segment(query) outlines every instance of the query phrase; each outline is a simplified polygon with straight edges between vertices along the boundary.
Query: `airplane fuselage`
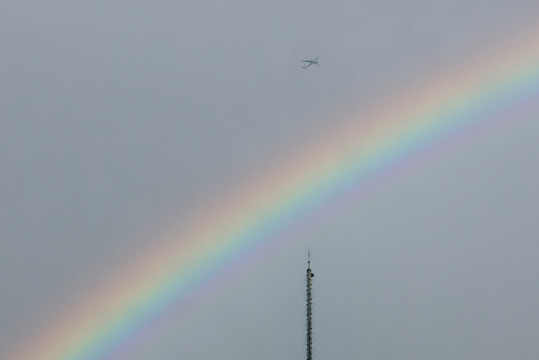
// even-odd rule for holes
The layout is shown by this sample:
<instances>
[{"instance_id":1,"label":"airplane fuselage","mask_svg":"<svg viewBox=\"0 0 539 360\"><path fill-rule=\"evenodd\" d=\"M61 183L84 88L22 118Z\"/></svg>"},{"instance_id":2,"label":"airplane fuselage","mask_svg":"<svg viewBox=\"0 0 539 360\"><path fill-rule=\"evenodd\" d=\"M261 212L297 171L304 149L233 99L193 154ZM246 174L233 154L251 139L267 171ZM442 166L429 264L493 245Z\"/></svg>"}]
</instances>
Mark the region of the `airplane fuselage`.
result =
<instances>
[{"instance_id":1,"label":"airplane fuselage","mask_svg":"<svg viewBox=\"0 0 539 360\"><path fill-rule=\"evenodd\" d=\"M318 62L318 57L315 57L317 58L307 60L303 60L303 58L301 61L306 63L308 63L301 67L305 69L306 69L310 67L310 66L314 64L316 65L320 64Z\"/></svg>"}]
</instances>

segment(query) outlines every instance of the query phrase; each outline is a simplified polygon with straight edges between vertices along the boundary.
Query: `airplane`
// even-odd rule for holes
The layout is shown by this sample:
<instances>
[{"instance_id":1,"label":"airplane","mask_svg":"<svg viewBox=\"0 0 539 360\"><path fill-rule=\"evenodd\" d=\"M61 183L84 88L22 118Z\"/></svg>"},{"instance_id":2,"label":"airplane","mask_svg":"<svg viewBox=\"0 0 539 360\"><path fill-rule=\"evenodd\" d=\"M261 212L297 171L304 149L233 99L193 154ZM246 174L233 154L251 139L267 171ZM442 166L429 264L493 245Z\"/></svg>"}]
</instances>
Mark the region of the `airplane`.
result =
<instances>
[{"instance_id":1,"label":"airplane","mask_svg":"<svg viewBox=\"0 0 539 360\"><path fill-rule=\"evenodd\" d=\"M314 64L318 65L318 58L320 57L316 57L316 58L308 60L300 60L303 62L308 63L304 65L303 64L302 68L306 69L310 67L310 66Z\"/></svg>"}]
</instances>

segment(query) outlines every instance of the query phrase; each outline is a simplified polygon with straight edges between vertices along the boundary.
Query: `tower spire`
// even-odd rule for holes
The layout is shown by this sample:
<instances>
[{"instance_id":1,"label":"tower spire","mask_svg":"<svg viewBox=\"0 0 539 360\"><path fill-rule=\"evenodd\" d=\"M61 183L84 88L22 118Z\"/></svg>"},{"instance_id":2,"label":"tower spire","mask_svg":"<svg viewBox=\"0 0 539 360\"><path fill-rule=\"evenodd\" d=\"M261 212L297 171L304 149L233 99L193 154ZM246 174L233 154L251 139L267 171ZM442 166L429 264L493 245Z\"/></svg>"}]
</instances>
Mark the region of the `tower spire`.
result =
<instances>
[{"instance_id":1,"label":"tower spire","mask_svg":"<svg viewBox=\"0 0 539 360\"><path fill-rule=\"evenodd\" d=\"M306 290L307 294L306 307L306 317L307 315L306 323L307 327L306 332L306 343L307 349L306 360L312 360L312 352L313 354L312 347L312 278L314 277L314 273L311 271L310 264L310 258L311 254L309 249L308 256L308 266L306 276L306 284L307 288Z\"/></svg>"}]
</instances>

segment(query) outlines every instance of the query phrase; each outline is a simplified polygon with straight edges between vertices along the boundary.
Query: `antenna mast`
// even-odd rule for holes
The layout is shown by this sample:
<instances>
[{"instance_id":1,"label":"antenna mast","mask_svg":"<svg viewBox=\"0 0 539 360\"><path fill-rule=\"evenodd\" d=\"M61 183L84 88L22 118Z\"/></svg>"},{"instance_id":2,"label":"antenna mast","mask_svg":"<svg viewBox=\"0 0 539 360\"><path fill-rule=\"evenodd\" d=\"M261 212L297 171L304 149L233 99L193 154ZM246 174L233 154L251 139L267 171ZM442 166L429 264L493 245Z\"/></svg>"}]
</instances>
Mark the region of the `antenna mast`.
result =
<instances>
[{"instance_id":1,"label":"antenna mast","mask_svg":"<svg viewBox=\"0 0 539 360\"><path fill-rule=\"evenodd\" d=\"M307 349L306 360L312 360L312 352L313 354L312 347L312 277L314 277L314 272L313 274L310 268L310 249L308 255L308 266L306 274L307 297L306 304L306 318L307 316L306 323L307 324L306 335Z\"/></svg>"}]
</instances>

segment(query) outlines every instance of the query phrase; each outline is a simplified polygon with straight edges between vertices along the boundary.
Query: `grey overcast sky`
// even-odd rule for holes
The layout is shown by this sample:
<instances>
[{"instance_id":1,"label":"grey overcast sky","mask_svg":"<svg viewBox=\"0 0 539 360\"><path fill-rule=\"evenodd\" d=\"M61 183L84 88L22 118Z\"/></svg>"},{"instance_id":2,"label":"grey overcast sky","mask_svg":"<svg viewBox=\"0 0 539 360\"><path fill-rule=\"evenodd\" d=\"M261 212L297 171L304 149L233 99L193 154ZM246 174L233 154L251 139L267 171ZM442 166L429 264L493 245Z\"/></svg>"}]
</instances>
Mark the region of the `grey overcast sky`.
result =
<instances>
[{"instance_id":1,"label":"grey overcast sky","mask_svg":"<svg viewBox=\"0 0 539 360\"><path fill-rule=\"evenodd\" d=\"M308 138L331 130L340 120L326 115L347 106L358 110L397 88L406 89L419 76L443 70L528 25L539 22L538 0L380 0L166 1L133 1L1 0L0 9L0 356L54 322L56 316L91 289L98 289L118 265L153 244L155 232L186 220L190 213L215 199L308 142ZM265 257L223 285L219 291L187 311L137 345L127 358L137 360L174 359L302 359L304 355L304 277L307 247L313 250L315 330L315 359L429 359L539 359L539 333L539 220L539 120L539 112L504 123L406 174L369 197L360 205ZM320 65L306 71L300 68L299 58L320 56Z\"/></svg>"}]
</instances>

